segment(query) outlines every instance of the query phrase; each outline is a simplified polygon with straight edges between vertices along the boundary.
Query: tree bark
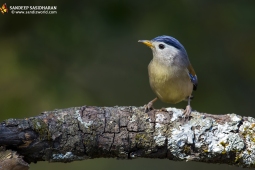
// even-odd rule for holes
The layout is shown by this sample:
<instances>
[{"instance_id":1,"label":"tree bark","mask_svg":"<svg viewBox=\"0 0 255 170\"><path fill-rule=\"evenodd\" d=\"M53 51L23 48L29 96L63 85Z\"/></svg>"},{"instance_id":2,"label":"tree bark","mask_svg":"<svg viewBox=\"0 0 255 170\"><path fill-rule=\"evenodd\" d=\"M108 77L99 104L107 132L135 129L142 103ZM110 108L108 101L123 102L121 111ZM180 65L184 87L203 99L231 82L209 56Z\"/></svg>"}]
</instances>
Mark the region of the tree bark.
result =
<instances>
[{"instance_id":1,"label":"tree bark","mask_svg":"<svg viewBox=\"0 0 255 170\"><path fill-rule=\"evenodd\" d=\"M69 162L77 160L82 160L91 158L114 157L121 159L129 159L138 157L193 161L213 163L224 163L244 167L254 167L255 159L255 119L250 117L243 117L235 114L217 115L212 115L204 113L192 112L189 118L182 117L183 109L167 108L167 110L152 110L147 113L144 112L144 107L101 107L84 106L43 112L40 116L23 119L8 119L0 124L0 146L5 147L0 153L0 169L4 166L3 162L8 158L1 160L1 155L10 150L19 154L16 158L23 159L22 165L27 167L27 163L40 161L59 162Z\"/></svg>"}]
</instances>

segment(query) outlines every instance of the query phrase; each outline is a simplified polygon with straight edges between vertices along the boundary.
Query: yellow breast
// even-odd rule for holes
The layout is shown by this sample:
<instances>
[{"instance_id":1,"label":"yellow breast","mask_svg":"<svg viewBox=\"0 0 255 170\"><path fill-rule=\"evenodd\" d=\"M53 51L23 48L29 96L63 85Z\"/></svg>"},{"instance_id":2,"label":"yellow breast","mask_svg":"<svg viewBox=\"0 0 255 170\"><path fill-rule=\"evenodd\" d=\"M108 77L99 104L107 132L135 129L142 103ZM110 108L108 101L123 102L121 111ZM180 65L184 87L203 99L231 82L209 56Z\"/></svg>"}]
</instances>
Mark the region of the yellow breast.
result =
<instances>
[{"instance_id":1,"label":"yellow breast","mask_svg":"<svg viewBox=\"0 0 255 170\"><path fill-rule=\"evenodd\" d=\"M193 85L188 74L188 69L186 68L182 68L175 66L168 66L160 64L152 59L148 67L150 86L159 99L167 103L177 103L186 99L187 99L187 97L191 95L193 89Z\"/></svg>"}]
</instances>

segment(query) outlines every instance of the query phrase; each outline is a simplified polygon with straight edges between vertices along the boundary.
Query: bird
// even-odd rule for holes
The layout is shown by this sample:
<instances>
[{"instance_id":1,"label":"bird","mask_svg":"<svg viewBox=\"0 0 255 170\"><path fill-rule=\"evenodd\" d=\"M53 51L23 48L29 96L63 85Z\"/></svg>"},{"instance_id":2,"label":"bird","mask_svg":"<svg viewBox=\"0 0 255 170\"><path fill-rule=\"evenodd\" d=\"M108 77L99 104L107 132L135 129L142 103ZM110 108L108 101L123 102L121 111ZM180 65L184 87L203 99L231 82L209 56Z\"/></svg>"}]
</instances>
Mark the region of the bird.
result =
<instances>
[{"instance_id":1,"label":"bird","mask_svg":"<svg viewBox=\"0 0 255 170\"><path fill-rule=\"evenodd\" d=\"M150 110L153 108L153 104L158 98L162 101L166 103L174 104L178 103L182 101L188 101L186 108L183 113L184 117L189 117L191 113L192 109L190 103L191 99L193 98L192 94L193 90L196 90L198 85L198 79L196 74L189 60L188 55L184 47L178 40L171 36L163 35L155 38L151 40L141 40L137 41L146 45L152 49L153 57L148 66L149 82L153 92L158 96L146 105L146 109Z\"/></svg>"}]
</instances>

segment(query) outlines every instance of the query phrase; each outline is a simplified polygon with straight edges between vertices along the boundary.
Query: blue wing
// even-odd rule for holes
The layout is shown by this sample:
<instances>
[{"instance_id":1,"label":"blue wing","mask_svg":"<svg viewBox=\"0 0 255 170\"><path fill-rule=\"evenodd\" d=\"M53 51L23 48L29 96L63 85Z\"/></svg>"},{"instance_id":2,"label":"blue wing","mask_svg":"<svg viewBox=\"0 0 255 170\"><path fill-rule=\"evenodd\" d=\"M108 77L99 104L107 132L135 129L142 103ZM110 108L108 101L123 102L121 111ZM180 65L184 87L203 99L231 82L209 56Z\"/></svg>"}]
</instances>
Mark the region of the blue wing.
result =
<instances>
[{"instance_id":1,"label":"blue wing","mask_svg":"<svg viewBox=\"0 0 255 170\"><path fill-rule=\"evenodd\" d=\"M190 73L189 74L190 78L192 83L193 83L193 90L196 90L197 89L198 81L196 74L195 76Z\"/></svg>"}]
</instances>

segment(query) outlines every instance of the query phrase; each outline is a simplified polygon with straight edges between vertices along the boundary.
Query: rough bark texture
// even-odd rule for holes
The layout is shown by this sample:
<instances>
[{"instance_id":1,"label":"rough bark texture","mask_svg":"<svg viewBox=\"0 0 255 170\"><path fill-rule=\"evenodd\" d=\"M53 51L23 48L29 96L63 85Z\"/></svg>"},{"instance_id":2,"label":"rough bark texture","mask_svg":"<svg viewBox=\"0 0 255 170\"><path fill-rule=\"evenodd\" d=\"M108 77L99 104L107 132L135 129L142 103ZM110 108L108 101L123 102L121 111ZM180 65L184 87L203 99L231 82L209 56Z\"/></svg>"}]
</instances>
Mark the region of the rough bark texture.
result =
<instances>
[{"instance_id":1,"label":"rough bark texture","mask_svg":"<svg viewBox=\"0 0 255 170\"><path fill-rule=\"evenodd\" d=\"M192 112L189 120L183 119L182 114L183 110L168 107L167 111L153 110L147 113L144 112L144 107L94 107L85 106L44 112L40 116L23 119L8 119L0 124L0 145L21 155L26 162L48 161L53 162L68 162L90 158L109 157L116 157L122 159L126 159L139 157L150 158L166 158L172 160L179 160L194 161L216 163L224 163L244 167L254 167L255 159L255 119L250 117L242 117L235 114L219 115L213 115L196 112Z\"/></svg>"}]
</instances>

